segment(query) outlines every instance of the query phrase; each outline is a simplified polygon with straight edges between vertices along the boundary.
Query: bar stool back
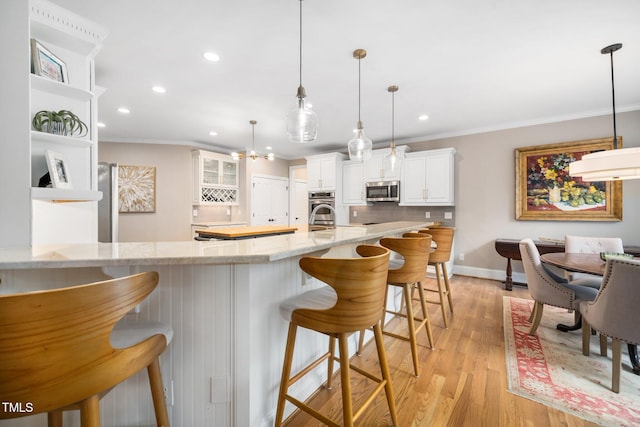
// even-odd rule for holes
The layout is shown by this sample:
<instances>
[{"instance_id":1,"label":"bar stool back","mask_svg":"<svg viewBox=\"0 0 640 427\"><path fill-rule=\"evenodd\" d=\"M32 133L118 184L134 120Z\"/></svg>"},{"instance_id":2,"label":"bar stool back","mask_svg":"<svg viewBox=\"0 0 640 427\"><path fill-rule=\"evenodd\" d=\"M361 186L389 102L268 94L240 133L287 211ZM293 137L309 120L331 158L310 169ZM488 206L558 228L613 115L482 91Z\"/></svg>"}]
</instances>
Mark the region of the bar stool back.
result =
<instances>
[{"instance_id":1,"label":"bar stool back","mask_svg":"<svg viewBox=\"0 0 640 427\"><path fill-rule=\"evenodd\" d=\"M424 287L425 291L438 293L439 297L437 301L427 299L426 302L440 305L443 318L444 327L448 328L448 322L445 304L445 296L448 301L449 309L453 315L453 304L448 274L446 264L450 259L455 230L453 227L434 227L422 230L419 232L431 235L433 240L437 246L435 251L430 255L429 264L435 267L437 289Z\"/></svg>"},{"instance_id":2,"label":"bar stool back","mask_svg":"<svg viewBox=\"0 0 640 427\"><path fill-rule=\"evenodd\" d=\"M30 402L31 412L0 411L0 419L11 418L48 412L49 426L62 426L62 410L80 409L82 426L100 426L99 399L115 386L141 370L147 368L158 426L169 426L158 357L165 350L172 335L171 327L149 324L132 335L130 325L121 324L115 331L113 326L148 295L157 285L159 279L157 272L146 272L122 278L59 289L0 296L0 402Z\"/></svg>"},{"instance_id":3,"label":"bar stool back","mask_svg":"<svg viewBox=\"0 0 640 427\"><path fill-rule=\"evenodd\" d=\"M336 259L313 257L304 257L299 262L301 269L305 272L329 285L288 299L280 305L281 314L289 323L289 327L277 408L275 426L282 426L286 400L331 427L339 424L287 393L289 387L325 360L328 360L328 371L327 388L331 388L334 360L339 361L342 393L344 426L353 426L354 422L374 400L375 395L384 389L393 424L398 425L391 379L386 357L380 326L386 289L386 283L389 255L389 251L379 246L359 245L356 252L363 258ZM373 326L377 350L382 374L382 379L350 364L347 338L351 333ZM329 351L291 378L291 366L293 358L296 334L298 326L329 335ZM378 383L370 397L354 412L351 393L350 368ZM339 358L334 357L336 337L338 341Z\"/></svg>"}]
</instances>

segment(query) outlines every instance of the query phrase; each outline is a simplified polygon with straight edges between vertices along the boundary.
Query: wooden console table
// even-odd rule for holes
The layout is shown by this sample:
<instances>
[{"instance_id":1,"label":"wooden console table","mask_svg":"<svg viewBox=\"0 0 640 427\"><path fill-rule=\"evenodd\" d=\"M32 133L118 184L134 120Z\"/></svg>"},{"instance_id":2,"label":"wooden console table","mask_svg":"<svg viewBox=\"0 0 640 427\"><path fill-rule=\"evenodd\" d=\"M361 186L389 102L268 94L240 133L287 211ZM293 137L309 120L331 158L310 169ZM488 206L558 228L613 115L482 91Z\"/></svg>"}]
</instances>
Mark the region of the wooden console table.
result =
<instances>
[{"instance_id":1,"label":"wooden console table","mask_svg":"<svg viewBox=\"0 0 640 427\"><path fill-rule=\"evenodd\" d=\"M511 291L514 283L512 279L512 271L511 260L521 260L519 245L520 240L516 239L495 239L495 248L498 253L499 254L507 259L505 286L505 290ZM560 242L534 240L534 242L540 254L559 252L564 252L564 243ZM516 285L526 286L526 283L519 283L515 282Z\"/></svg>"},{"instance_id":2,"label":"wooden console table","mask_svg":"<svg viewBox=\"0 0 640 427\"><path fill-rule=\"evenodd\" d=\"M505 286L505 290L512 290L513 284L525 286L527 285L524 283L517 283L512 281L512 273L511 260L521 260L519 245L520 240L516 239L504 239L500 238L495 240L495 248L498 253L499 254L507 259ZM561 241L549 241L535 240L534 242L540 254L564 252L564 243ZM636 246L624 246L625 253L630 253L637 257L640 256L640 247Z\"/></svg>"}]
</instances>

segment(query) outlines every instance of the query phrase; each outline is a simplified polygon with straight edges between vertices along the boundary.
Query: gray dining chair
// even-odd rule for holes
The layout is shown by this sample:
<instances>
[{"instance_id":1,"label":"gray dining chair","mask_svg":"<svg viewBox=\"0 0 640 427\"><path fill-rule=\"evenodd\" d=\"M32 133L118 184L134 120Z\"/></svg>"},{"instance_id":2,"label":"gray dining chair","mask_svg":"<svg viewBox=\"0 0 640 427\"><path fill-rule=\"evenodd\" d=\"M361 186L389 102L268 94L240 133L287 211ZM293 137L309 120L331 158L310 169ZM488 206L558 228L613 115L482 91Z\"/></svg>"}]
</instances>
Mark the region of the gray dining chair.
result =
<instances>
[{"instance_id":1,"label":"gray dining chair","mask_svg":"<svg viewBox=\"0 0 640 427\"><path fill-rule=\"evenodd\" d=\"M602 285L594 301L581 301L580 308L583 318L582 343L582 351L585 356L589 356L590 350L591 329L612 339L612 391L619 394L620 386L621 364L621 345L623 341L629 344L636 345L640 344L640 329L638 325L638 308L640 304L640 288L638 281L640 274L640 261L617 259L607 259ZM600 345L601 355L606 356L606 346Z\"/></svg>"},{"instance_id":2,"label":"gray dining chair","mask_svg":"<svg viewBox=\"0 0 640 427\"><path fill-rule=\"evenodd\" d=\"M580 320L579 305L580 301L592 301L597 295L597 289L570 282L549 270L541 261L539 251L531 238L526 238L520 241L519 247L527 281L529 292L535 303L529 320L532 324L529 334L534 335L540 323L542 316L545 303L546 304L571 310L575 310L575 320L577 325Z\"/></svg>"}]
</instances>

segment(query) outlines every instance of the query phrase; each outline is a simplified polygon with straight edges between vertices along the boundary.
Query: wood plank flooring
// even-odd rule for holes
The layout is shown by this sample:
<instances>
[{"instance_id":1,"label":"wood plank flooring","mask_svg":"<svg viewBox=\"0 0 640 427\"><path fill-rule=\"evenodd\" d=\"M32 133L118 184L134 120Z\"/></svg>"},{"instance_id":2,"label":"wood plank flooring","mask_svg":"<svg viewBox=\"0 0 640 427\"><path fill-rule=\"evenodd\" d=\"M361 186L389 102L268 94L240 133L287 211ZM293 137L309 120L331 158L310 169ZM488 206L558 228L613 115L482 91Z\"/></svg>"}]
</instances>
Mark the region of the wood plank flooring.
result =
<instances>
[{"instance_id":1,"label":"wood plank flooring","mask_svg":"<svg viewBox=\"0 0 640 427\"><path fill-rule=\"evenodd\" d=\"M502 305L503 295L529 299L527 288L515 286L512 292L505 291L501 282L458 276L453 276L451 283L455 314L449 316L449 329L443 328L440 306L429 303L429 312L435 339L435 349L429 349L425 331L418 333L421 370L421 377L414 377L409 346L407 342L385 336L385 346L391 371L400 426L558 426L579 427L596 425L533 401L515 395L507 391ZM339 373L336 373L332 390L320 389L312 399L312 405L337 422L342 423ZM375 402L357 422L357 426L390 426L391 422L384 394L379 394ZM360 357L353 356L353 363L379 374L374 342L368 342ZM287 421L286 426L314 427L324 425L298 410ZM355 402L373 386L354 373L351 379ZM389 329L401 333L404 325L394 320Z\"/></svg>"}]
</instances>

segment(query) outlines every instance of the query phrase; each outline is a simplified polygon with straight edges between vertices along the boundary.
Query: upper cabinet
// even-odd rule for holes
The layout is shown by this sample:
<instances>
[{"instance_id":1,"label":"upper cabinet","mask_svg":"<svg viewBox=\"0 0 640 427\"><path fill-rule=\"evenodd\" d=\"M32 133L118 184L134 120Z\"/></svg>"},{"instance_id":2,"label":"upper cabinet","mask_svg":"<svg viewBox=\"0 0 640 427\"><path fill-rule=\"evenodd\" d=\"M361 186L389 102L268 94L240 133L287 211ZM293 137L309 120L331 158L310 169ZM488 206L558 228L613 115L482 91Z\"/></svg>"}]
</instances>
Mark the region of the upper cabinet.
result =
<instances>
[{"instance_id":1,"label":"upper cabinet","mask_svg":"<svg viewBox=\"0 0 640 427\"><path fill-rule=\"evenodd\" d=\"M444 149L432 150L407 154L404 160L404 164L402 169L401 188L400 192L401 197L400 206L431 206L435 205L446 206L454 206L454 159L455 151L452 147Z\"/></svg>"},{"instance_id":2,"label":"upper cabinet","mask_svg":"<svg viewBox=\"0 0 640 427\"><path fill-rule=\"evenodd\" d=\"M238 164L231 156L200 150L193 150L192 155L193 187L192 197L194 205L239 205L238 173Z\"/></svg>"},{"instance_id":3,"label":"upper cabinet","mask_svg":"<svg viewBox=\"0 0 640 427\"><path fill-rule=\"evenodd\" d=\"M343 204L351 206L359 206L366 205L364 177L364 171L365 167L363 163L359 161L354 161L348 160L343 162L342 166L343 182Z\"/></svg>"},{"instance_id":4,"label":"upper cabinet","mask_svg":"<svg viewBox=\"0 0 640 427\"><path fill-rule=\"evenodd\" d=\"M345 156L339 153L331 153L306 157L307 163L307 173L308 191L334 191L338 190L339 177L342 173L342 162Z\"/></svg>"}]
</instances>

